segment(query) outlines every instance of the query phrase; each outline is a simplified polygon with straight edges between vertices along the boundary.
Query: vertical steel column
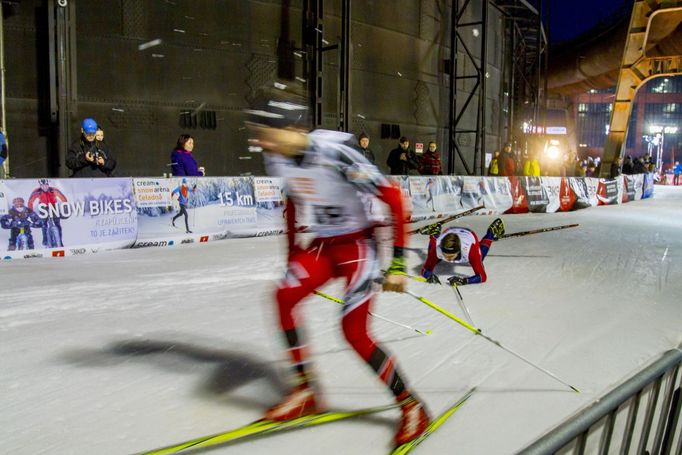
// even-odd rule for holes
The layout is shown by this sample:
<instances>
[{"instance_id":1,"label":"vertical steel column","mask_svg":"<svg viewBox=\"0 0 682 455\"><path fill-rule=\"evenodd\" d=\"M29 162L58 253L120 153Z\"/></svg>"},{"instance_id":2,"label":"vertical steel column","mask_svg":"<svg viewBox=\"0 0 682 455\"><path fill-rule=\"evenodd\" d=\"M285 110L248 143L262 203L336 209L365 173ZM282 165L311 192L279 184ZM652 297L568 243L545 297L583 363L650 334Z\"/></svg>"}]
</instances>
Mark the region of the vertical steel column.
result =
<instances>
[{"instance_id":1,"label":"vertical steel column","mask_svg":"<svg viewBox=\"0 0 682 455\"><path fill-rule=\"evenodd\" d=\"M450 54L449 77L449 109L448 132L449 139L448 142L448 174L453 175L455 171L456 141L456 131L455 126L457 109L456 108L457 95L456 92L457 45L457 13L459 9L459 0L453 0L451 6Z\"/></svg>"},{"instance_id":2,"label":"vertical steel column","mask_svg":"<svg viewBox=\"0 0 682 455\"><path fill-rule=\"evenodd\" d=\"M312 128L319 128L322 124L322 102L323 80L323 39L324 35L323 12L323 0L306 0L303 5L303 45L305 52L305 57L304 76L307 82L309 100L311 115L311 124Z\"/></svg>"},{"instance_id":3,"label":"vertical steel column","mask_svg":"<svg viewBox=\"0 0 682 455\"><path fill-rule=\"evenodd\" d=\"M476 141L474 153L474 167L476 175L483 175L485 166L486 138L486 131L487 123L486 119L487 95L487 58L488 16L489 0L483 0L481 6L482 10L481 15L481 47L479 75L479 101L477 117L477 124Z\"/></svg>"},{"instance_id":4,"label":"vertical steel column","mask_svg":"<svg viewBox=\"0 0 682 455\"><path fill-rule=\"evenodd\" d=\"M351 84L350 80L351 72L352 51L351 46L351 0L341 0L342 7L341 28L341 42L339 60L339 86L338 109L338 118L337 129L340 131L349 131L350 125L350 113L351 107L350 92Z\"/></svg>"},{"instance_id":5,"label":"vertical steel column","mask_svg":"<svg viewBox=\"0 0 682 455\"><path fill-rule=\"evenodd\" d=\"M0 130L5 136L7 142L7 146L9 149L9 142L7 139L6 116L6 102L5 69L4 46L4 18L3 5L0 1L0 112L1 116L0 125ZM3 171L2 175L5 177L9 177L9 155L3 163Z\"/></svg>"},{"instance_id":6,"label":"vertical steel column","mask_svg":"<svg viewBox=\"0 0 682 455\"><path fill-rule=\"evenodd\" d=\"M50 13L55 15L56 73L57 113L58 135L58 162L52 164L57 167L52 169L50 173L55 173L61 177L66 177L65 156L71 141L70 122L71 112L72 64L71 57L73 40L76 36L71 36L72 9L76 6L67 2L59 2Z\"/></svg>"},{"instance_id":7,"label":"vertical steel column","mask_svg":"<svg viewBox=\"0 0 682 455\"><path fill-rule=\"evenodd\" d=\"M509 127L507 139L507 142L512 142L513 140L516 128L515 121L516 123L516 62L515 51L517 43L516 40L516 23L514 19L509 19L508 22L510 25L510 54L511 64L510 68L511 70L509 90Z\"/></svg>"}]
</instances>

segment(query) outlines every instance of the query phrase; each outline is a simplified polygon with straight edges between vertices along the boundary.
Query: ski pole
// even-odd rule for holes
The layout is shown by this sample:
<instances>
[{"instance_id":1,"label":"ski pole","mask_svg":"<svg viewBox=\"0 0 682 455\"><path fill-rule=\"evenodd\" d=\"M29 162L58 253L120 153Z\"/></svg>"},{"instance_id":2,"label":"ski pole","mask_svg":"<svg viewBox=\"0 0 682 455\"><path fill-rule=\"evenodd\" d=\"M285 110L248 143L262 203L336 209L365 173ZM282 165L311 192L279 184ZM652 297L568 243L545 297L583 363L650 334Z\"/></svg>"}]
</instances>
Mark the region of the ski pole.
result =
<instances>
[{"instance_id":1,"label":"ski pole","mask_svg":"<svg viewBox=\"0 0 682 455\"><path fill-rule=\"evenodd\" d=\"M430 307L453 320L475 334L480 336L495 345L520 359L529 365L546 374L561 383L569 387L576 392L579 393L581 392L575 387L562 380L552 373L547 370L542 368L519 354L504 346L498 341L493 339L482 333L481 329L477 328L430 301L407 290L406 293Z\"/></svg>"},{"instance_id":2,"label":"ski pole","mask_svg":"<svg viewBox=\"0 0 682 455\"><path fill-rule=\"evenodd\" d=\"M463 298L456 284L451 286L451 287L455 293L455 296L458 303L468 322L473 326L474 324L473 320L467 307L464 303ZM418 276L412 275L405 273L404 275L409 278L419 282L428 283L428 280L425 278ZM439 283L429 283L430 284L437 284L444 285Z\"/></svg>"},{"instance_id":3,"label":"ski pole","mask_svg":"<svg viewBox=\"0 0 682 455\"><path fill-rule=\"evenodd\" d=\"M468 322L472 325L474 325L474 323L469 311L467 307L464 303L463 298L460 291L459 290L458 286L455 284L450 287L452 288L454 292L459 305L465 316Z\"/></svg>"},{"instance_id":4,"label":"ski pole","mask_svg":"<svg viewBox=\"0 0 682 455\"><path fill-rule=\"evenodd\" d=\"M501 239L524 236L534 234L547 232L565 229L569 228L578 227L580 224L566 224L568 225L554 226L556 227L543 228L513 233L505 234L500 237Z\"/></svg>"},{"instance_id":5,"label":"ski pole","mask_svg":"<svg viewBox=\"0 0 682 455\"><path fill-rule=\"evenodd\" d=\"M428 330L425 332L407 325L392 320L377 314L370 312L368 313L372 316L385 321L414 331L423 335L428 335L432 333L432 331ZM326 299L337 303L342 305L346 303L342 300L321 292L316 290L313 293Z\"/></svg>"}]
</instances>

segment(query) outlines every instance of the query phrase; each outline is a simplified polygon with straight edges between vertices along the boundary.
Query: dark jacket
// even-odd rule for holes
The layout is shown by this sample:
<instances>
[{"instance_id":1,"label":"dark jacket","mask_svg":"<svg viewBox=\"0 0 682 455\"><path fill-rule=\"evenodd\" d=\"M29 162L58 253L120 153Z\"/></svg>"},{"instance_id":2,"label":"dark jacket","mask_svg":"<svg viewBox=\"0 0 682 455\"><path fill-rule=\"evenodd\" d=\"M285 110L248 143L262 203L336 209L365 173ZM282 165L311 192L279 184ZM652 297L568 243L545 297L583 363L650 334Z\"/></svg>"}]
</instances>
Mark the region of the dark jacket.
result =
<instances>
[{"instance_id":1,"label":"dark jacket","mask_svg":"<svg viewBox=\"0 0 682 455\"><path fill-rule=\"evenodd\" d=\"M621 175L621 169L617 162L615 162L611 164L610 171L610 178L615 178Z\"/></svg>"},{"instance_id":2,"label":"dark jacket","mask_svg":"<svg viewBox=\"0 0 682 455\"><path fill-rule=\"evenodd\" d=\"M67 152L65 161L66 165L72 172L71 177L91 178L96 177L111 177L117 164L113 154L105 142L99 142L97 141L89 142L82 136L70 146ZM88 151L93 155L95 161L91 162L87 161L85 156ZM98 155L104 158L104 165L100 166L96 163Z\"/></svg>"},{"instance_id":3,"label":"dark jacket","mask_svg":"<svg viewBox=\"0 0 682 455\"><path fill-rule=\"evenodd\" d=\"M633 174L643 174L647 172L646 168L644 164L639 158L635 158L633 162L633 166L632 171Z\"/></svg>"},{"instance_id":4,"label":"dark jacket","mask_svg":"<svg viewBox=\"0 0 682 455\"><path fill-rule=\"evenodd\" d=\"M192 153L185 150L176 148L171 154L170 158L171 160L171 168L173 176L204 176L198 169L197 161L193 157Z\"/></svg>"},{"instance_id":5,"label":"dark jacket","mask_svg":"<svg viewBox=\"0 0 682 455\"><path fill-rule=\"evenodd\" d=\"M414 175L418 173L418 161L414 152L410 150L404 150L399 146L390 152L387 162L391 175ZM407 160L400 160L400 156L405 152L407 155Z\"/></svg>"},{"instance_id":6,"label":"dark jacket","mask_svg":"<svg viewBox=\"0 0 682 455\"><path fill-rule=\"evenodd\" d=\"M376 161L374 152L369 148L363 149L359 145L355 147L357 151L365 157L370 163L375 164L376 164L375 160Z\"/></svg>"},{"instance_id":7,"label":"dark jacket","mask_svg":"<svg viewBox=\"0 0 682 455\"><path fill-rule=\"evenodd\" d=\"M626 175L631 175L633 172L633 164L631 159L626 158L623 164L622 169L622 173Z\"/></svg>"},{"instance_id":8,"label":"dark jacket","mask_svg":"<svg viewBox=\"0 0 682 455\"><path fill-rule=\"evenodd\" d=\"M442 175L441 166L441 160L440 156L438 152L431 152L427 150L420 158L419 163L419 170L422 175Z\"/></svg>"}]
</instances>

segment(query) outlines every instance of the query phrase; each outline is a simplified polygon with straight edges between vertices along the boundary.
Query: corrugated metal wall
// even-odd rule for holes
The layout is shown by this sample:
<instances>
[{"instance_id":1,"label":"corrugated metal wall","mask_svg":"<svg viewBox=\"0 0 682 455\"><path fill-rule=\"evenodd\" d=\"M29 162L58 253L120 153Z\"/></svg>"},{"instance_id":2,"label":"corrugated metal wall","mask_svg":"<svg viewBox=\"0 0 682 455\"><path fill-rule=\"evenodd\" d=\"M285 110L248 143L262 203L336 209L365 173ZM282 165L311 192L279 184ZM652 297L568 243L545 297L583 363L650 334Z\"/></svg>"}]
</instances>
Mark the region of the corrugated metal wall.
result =
<instances>
[{"instance_id":1,"label":"corrugated metal wall","mask_svg":"<svg viewBox=\"0 0 682 455\"><path fill-rule=\"evenodd\" d=\"M70 121L72 138L78 138L80 119L93 116L105 130L105 139L118 156L118 175L160 175L168 170L169 154L179 134L186 131L196 137L195 157L210 175L234 175L246 173L262 174L261 157L247 153L241 113L254 89L274 78L276 71L275 53L280 21L281 2L233 0L69 0L76 8L76 52L77 82L76 101ZM383 169L388 152L397 145L395 139L380 139L381 123L397 124L413 143L437 140L442 152L446 151L448 85L442 62L449 57L449 2L434 0L357 1L352 2L352 133L368 132L379 163ZM24 0L14 15L6 18L7 106L13 177L33 177L49 175L49 157L56 141L50 136L47 31L47 1ZM487 152L498 147L502 98L503 33L501 16L491 7L489 23L487 126ZM336 128L337 51L325 52L324 127ZM195 111L200 105L204 111L216 111L217 128L181 128L180 113ZM325 1L325 39L332 45L340 39L340 1ZM291 37L300 45L301 1L290 1ZM160 38L163 44L140 51L138 45ZM471 126L475 126L475 110L464 118ZM477 38L472 34L464 37L474 49ZM463 83L457 88L462 99L468 89ZM466 137L460 137L460 144L467 150Z\"/></svg>"}]
</instances>

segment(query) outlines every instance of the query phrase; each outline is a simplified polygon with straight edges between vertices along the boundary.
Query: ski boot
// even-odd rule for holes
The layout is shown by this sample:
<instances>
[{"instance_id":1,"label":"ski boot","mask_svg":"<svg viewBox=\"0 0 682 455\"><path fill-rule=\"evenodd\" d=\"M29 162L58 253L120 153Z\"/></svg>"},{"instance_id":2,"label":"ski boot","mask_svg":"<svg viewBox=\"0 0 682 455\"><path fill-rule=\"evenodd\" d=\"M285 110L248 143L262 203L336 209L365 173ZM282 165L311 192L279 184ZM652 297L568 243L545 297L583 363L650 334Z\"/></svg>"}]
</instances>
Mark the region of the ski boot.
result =
<instances>
[{"instance_id":1,"label":"ski boot","mask_svg":"<svg viewBox=\"0 0 682 455\"><path fill-rule=\"evenodd\" d=\"M405 398L399 397L397 398L403 402L401 406L402 417L397 431L394 438L396 446L404 444L420 436L427 428L430 424L431 420L424 407L417 399L405 392Z\"/></svg>"},{"instance_id":2,"label":"ski boot","mask_svg":"<svg viewBox=\"0 0 682 455\"><path fill-rule=\"evenodd\" d=\"M293 389L283 398L281 402L268 409L265 414L264 419L274 421L285 421L308 415L319 413L320 411L316 401L313 389L307 385L299 385Z\"/></svg>"},{"instance_id":3,"label":"ski boot","mask_svg":"<svg viewBox=\"0 0 682 455\"><path fill-rule=\"evenodd\" d=\"M500 239L504 235L505 231L505 227L502 219L498 218L492 222L488 228L487 233L491 235L492 239L496 241Z\"/></svg>"}]
</instances>

